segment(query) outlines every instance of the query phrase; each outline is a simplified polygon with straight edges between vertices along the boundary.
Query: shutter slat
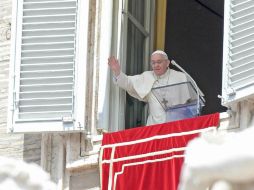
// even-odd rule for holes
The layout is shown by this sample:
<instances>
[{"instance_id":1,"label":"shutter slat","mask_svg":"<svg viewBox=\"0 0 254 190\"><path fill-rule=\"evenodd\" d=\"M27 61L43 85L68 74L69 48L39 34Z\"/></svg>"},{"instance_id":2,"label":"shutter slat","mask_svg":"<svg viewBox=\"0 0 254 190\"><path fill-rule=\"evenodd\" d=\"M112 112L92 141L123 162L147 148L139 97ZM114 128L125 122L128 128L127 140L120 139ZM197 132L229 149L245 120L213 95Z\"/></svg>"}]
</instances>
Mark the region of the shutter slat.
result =
<instances>
[{"instance_id":1,"label":"shutter slat","mask_svg":"<svg viewBox=\"0 0 254 190\"><path fill-rule=\"evenodd\" d=\"M54 16L50 15L46 15L30 16L24 16L23 22L25 23L42 22L48 22L46 21L50 20L50 22L67 21L72 21L74 20L76 15L74 14L64 14L60 15L61 14Z\"/></svg>"},{"instance_id":2,"label":"shutter slat","mask_svg":"<svg viewBox=\"0 0 254 190\"><path fill-rule=\"evenodd\" d=\"M232 42L231 43L232 47L239 46L249 42L253 40L254 38L254 34L248 34L248 35L244 37L239 39L235 39L234 35L232 33Z\"/></svg>"},{"instance_id":3,"label":"shutter slat","mask_svg":"<svg viewBox=\"0 0 254 190\"><path fill-rule=\"evenodd\" d=\"M245 76L254 76L254 68L250 68L252 69L247 69L240 71L242 72L238 71L237 73L231 75L231 79L232 83L235 81L236 81L246 78L244 77L248 78Z\"/></svg>"},{"instance_id":4,"label":"shutter slat","mask_svg":"<svg viewBox=\"0 0 254 190\"><path fill-rule=\"evenodd\" d=\"M73 57L75 56L71 55L67 55L69 56L64 55L62 56L51 56L39 57L35 58L31 57L22 58L21 62L23 63L21 64L37 64L35 63L39 64L50 63L67 62L73 62Z\"/></svg>"},{"instance_id":5,"label":"shutter slat","mask_svg":"<svg viewBox=\"0 0 254 190\"><path fill-rule=\"evenodd\" d=\"M39 22L27 23L23 23L23 29L25 30L40 29L44 29L61 28L71 28L75 27L75 22L71 21L65 21L57 22L49 21L47 22Z\"/></svg>"},{"instance_id":6,"label":"shutter slat","mask_svg":"<svg viewBox=\"0 0 254 190\"><path fill-rule=\"evenodd\" d=\"M237 39L242 38L249 35L250 34L254 32L254 26L252 26L250 27L245 29L237 32L233 33L234 34L234 38Z\"/></svg>"},{"instance_id":7,"label":"shutter slat","mask_svg":"<svg viewBox=\"0 0 254 190\"><path fill-rule=\"evenodd\" d=\"M237 18L245 16L253 13L254 9L254 2L252 2L250 7L247 7L247 3L242 5L241 7L235 6L237 7L232 8L232 9L234 12L232 15L233 18Z\"/></svg>"},{"instance_id":8,"label":"shutter slat","mask_svg":"<svg viewBox=\"0 0 254 190\"><path fill-rule=\"evenodd\" d=\"M233 5L245 3L246 2L250 0L231 0L231 4Z\"/></svg>"},{"instance_id":9,"label":"shutter slat","mask_svg":"<svg viewBox=\"0 0 254 190\"><path fill-rule=\"evenodd\" d=\"M254 40L252 40L244 44L237 46L231 47L230 52L232 54L241 52L247 50L245 49L249 49L253 47L254 47Z\"/></svg>"},{"instance_id":10,"label":"shutter slat","mask_svg":"<svg viewBox=\"0 0 254 190\"><path fill-rule=\"evenodd\" d=\"M24 106L35 105L39 106L40 105L44 105L61 104L66 104L72 102L72 97L60 97L56 98L45 98L23 99L19 103L20 106Z\"/></svg>"},{"instance_id":11,"label":"shutter slat","mask_svg":"<svg viewBox=\"0 0 254 190\"><path fill-rule=\"evenodd\" d=\"M61 50L56 49L52 50L54 49L48 50L50 49L43 49L41 50L32 50L22 51L21 54L23 58L27 58L27 57L31 58L46 57L54 56L55 58L55 56L68 55L73 55L74 53L74 49L59 49Z\"/></svg>"},{"instance_id":12,"label":"shutter slat","mask_svg":"<svg viewBox=\"0 0 254 190\"><path fill-rule=\"evenodd\" d=\"M235 89L236 90L238 90L246 87L250 85L253 85L254 83L254 75L253 75L246 77L236 81L232 82L232 83L231 87Z\"/></svg>"},{"instance_id":13,"label":"shutter slat","mask_svg":"<svg viewBox=\"0 0 254 190\"><path fill-rule=\"evenodd\" d=\"M49 83L47 84L54 83L54 84L61 83L68 83L73 82L73 76L67 76L65 77L54 77L40 78L42 77L22 79L20 81L21 86L22 85L27 85L38 84L42 84Z\"/></svg>"},{"instance_id":14,"label":"shutter slat","mask_svg":"<svg viewBox=\"0 0 254 190\"><path fill-rule=\"evenodd\" d=\"M63 63L65 62L58 62L60 63L55 63L39 64L28 64L22 65L21 70L22 71L26 71L41 70L41 71L55 69L69 69L73 68L73 63L69 62Z\"/></svg>"},{"instance_id":15,"label":"shutter slat","mask_svg":"<svg viewBox=\"0 0 254 190\"><path fill-rule=\"evenodd\" d=\"M24 2L24 4L30 3L28 4L35 3L47 3L54 2L55 3L60 2L64 2L62 1L67 2L71 2L69 1L73 2L75 0L47 0L49 1L45 0L23 0Z\"/></svg>"},{"instance_id":16,"label":"shutter slat","mask_svg":"<svg viewBox=\"0 0 254 190\"><path fill-rule=\"evenodd\" d=\"M28 74L36 75L36 77L39 77L37 76L41 74L45 74L49 73L47 74L53 74L51 73L58 75L56 74L60 72L63 73L68 73L73 72L73 69L62 69L62 68L55 70L53 70L49 68L45 69L47 70L35 70L25 71L21 71L21 74L30 75ZM22 77L25 78L27 77ZM28 76L27 78L29 78Z\"/></svg>"},{"instance_id":17,"label":"shutter slat","mask_svg":"<svg viewBox=\"0 0 254 190\"><path fill-rule=\"evenodd\" d=\"M41 91L46 88L46 89L51 90L63 90L72 89L72 83L61 83L63 84L59 83L61 84L45 84L29 85L21 85L21 91Z\"/></svg>"},{"instance_id":18,"label":"shutter slat","mask_svg":"<svg viewBox=\"0 0 254 190\"><path fill-rule=\"evenodd\" d=\"M66 42L49 43L42 43L44 44L40 43L38 44L35 43L29 44L30 43L24 44L22 46L23 51L30 50L36 50L53 49L60 49L73 48L74 50L74 42L72 41L68 41Z\"/></svg>"},{"instance_id":19,"label":"shutter slat","mask_svg":"<svg viewBox=\"0 0 254 190\"><path fill-rule=\"evenodd\" d=\"M20 111L24 113L28 112L32 113L30 112L39 112L51 110L52 111L67 111L72 109L72 104L53 104L49 105L38 105L40 106L35 105L25 106L21 106L19 107Z\"/></svg>"},{"instance_id":20,"label":"shutter slat","mask_svg":"<svg viewBox=\"0 0 254 190\"><path fill-rule=\"evenodd\" d=\"M234 33L244 30L247 28L248 28L254 25L254 19L252 20L251 20L247 22L243 23L233 26L232 25L231 31Z\"/></svg>"},{"instance_id":21,"label":"shutter slat","mask_svg":"<svg viewBox=\"0 0 254 190\"><path fill-rule=\"evenodd\" d=\"M75 7L64 7L62 8L50 8L42 9L44 8L34 9L28 9L24 10L24 15L25 17L30 16L40 16L47 15L64 14L71 14L75 13L76 9Z\"/></svg>"},{"instance_id":22,"label":"shutter slat","mask_svg":"<svg viewBox=\"0 0 254 190\"><path fill-rule=\"evenodd\" d=\"M232 10L235 11L241 10L246 8L247 7L254 6L254 1L252 0L246 0L248 1L243 2L245 1L241 1L240 3L233 3Z\"/></svg>"},{"instance_id":23,"label":"shutter slat","mask_svg":"<svg viewBox=\"0 0 254 190\"><path fill-rule=\"evenodd\" d=\"M59 97L62 97L71 96L72 89L71 87L70 89L68 85L67 87L69 88L63 88L58 90L59 89L50 89L52 88L46 89L41 89L43 90L38 89L34 89L34 88L21 92L20 93L20 100L24 99L39 98ZM64 87L66 87L65 85Z\"/></svg>"},{"instance_id":24,"label":"shutter slat","mask_svg":"<svg viewBox=\"0 0 254 190\"><path fill-rule=\"evenodd\" d=\"M251 62L254 60L254 55L250 55L252 56L248 56L241 58L238 59L230 62L232 63L229 65L232 65L234 68L234 66L246 64L246 63Z\"/></svg>"},{"instance_id":25,"label":"shutter slat","mask_svg":"<svg viewBox=\"0 0 254 190\"><path fill-rule=\"evenodd\" d=\"M238 65L234 67L231 67L229 70L231 74L235 74L243 72L247 70L249 70L253 68L254 61L241 65Z\"/></svg>"},{"instance_id":26,"label":"shutter slat","mask_svg":"<svg viewBox=\"0 0 254 190\"><path fill-rule=\"evenodd\" d=\"M68 70L70 69L66 69L64 70L60 70L44 71L21 71L21 76L23 79L30 78L30 79L33 78L38 77L42 78L55 77L61 77L73 75L73 71L72 69Z\"/></svg>"},{"instance_id":27,"label":"shutter slat","mask_svg":"<svg viewBox=\"0 0 254 190\"><path fill-rule=\"evenodd\" d=\"M55 120L62 120L63 117L68 117L72 116L72 113L67 111L49 111L45 112L33 112L19 113L19 116L20 122L30 121L34 121L36 117L36 121L49 121L49 118L54 121Z\"/></svg>"},{"instance_id":28,"label":"shutter slat","mask_svg":"<svg viewBox=\"0 0 254 190\"><path fill-rule=\"evenodd\" d=\"M254 48L249 48L251 49L246 49L243 51L232 54L230 57L232 61L232 62L236 60L238 60L242 58L250 56L254 54Z\"/></svg>"},{"instance_id":29,"label":"shutter slat","mask_svg":"<svg viewBox=\"0 0 254 190\"><path fill-rule=\"evenodd\" d=\"M231 23L232 26L237 26L242 24L245 23L252 21L253 21L254 16L253 12L252 14L246 15L242 17L236 18L232 18Z\"/></svg>"},{"instance_id":30,"label":"shutter slat","mask_svg":"<svg viewBox=\"0 0 254 190\"><path fill-rule=\"evenodd\" d=\"M26 37L22 38L22 42L23 44L28 43L46 43L53 42L70 41L74 41L74 34L72 35L54 35L42 36L38 36Z\"/></svg>"},{"instance_id":31,"label":"shutter slat","mask_svg":"<svg viewBox=\"0 0 254 190\"><path fill-rule=\"evenodd\" d=\"M75 28L57 28L50 30L51 29L47 29L37 30L39 29L33 30L23 30L23 37L44 36L52 36L57 35L55 36L62 35L70 35L74 33L75 32Z\"/></svg>"},{"instance_id":32,"label":"shutter slat","mask_svg":"<svg viewBox=\"0 0 254 190\"><path fill-rule=\"evenodd\" d=\"M24 2L23 4L23 8L26 9L41 8L45 8L60 7L71 6L75 6L76 4L76 0L72 0L68 1L45 1L29 2Z\"/></svg>"}]
</instances>

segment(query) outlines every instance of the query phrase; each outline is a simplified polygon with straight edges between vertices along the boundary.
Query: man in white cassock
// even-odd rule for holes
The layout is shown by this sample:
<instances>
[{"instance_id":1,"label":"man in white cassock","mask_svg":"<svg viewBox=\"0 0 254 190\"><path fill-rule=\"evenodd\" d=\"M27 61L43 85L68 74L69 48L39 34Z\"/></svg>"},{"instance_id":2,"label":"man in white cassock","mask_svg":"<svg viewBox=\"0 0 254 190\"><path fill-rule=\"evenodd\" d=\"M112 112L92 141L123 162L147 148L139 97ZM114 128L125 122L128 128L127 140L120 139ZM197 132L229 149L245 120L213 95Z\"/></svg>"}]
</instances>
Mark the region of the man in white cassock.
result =
<instances>
[{"instance_id":1,"label":"man in white cassock","mask_svg":"<svg viewBox=\"0 0 254 190\"><path fill-rule=\"evenodd\" d=\"M108 64L113 73L114 77L114 81L116 85L125 90L132 96L137 99L141 101L147 102L149 107L149 113L147 121L147 125L151 125L156 124L163 123L167 121L166 112L162 105L155 96L152 92L152 89L157 87L179 83L183 82L187 82L187 76L183 73L169 68L170 62L167 55L164 51L158 50L151 54L151 63L152 71L146 71L139 75L128 76L121 71L120 65L117 59L113 56L108 58ZM174 96L174 102L177 102L177 104L183 104L187 102L190 98L190 96L186 89L189 90L186 87L185 90L168 92L169 93Z\"/></svg>"}]
</instances>

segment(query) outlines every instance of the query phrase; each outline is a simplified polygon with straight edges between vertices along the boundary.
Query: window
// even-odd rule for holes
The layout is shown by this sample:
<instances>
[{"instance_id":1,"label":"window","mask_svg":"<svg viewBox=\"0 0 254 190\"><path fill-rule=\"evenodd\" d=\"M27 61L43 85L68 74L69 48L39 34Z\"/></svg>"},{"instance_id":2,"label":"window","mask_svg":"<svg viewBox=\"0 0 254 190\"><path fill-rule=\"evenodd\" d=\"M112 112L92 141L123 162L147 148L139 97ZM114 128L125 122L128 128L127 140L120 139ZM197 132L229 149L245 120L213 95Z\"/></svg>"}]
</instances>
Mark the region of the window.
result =
<instances>
[{"instance_id":1,"label":"window","mask_svg":"<svg viewBox=\"0 0 254 190\"><path fill-rule=\"evenodd\" d=\"M149 57L148 51L145 51L147 47L149 50L149 37L150 29L148 28L150 24L145 23L147 18L151 15L146 15L146 12L149 7L149 1L139 0L141 1L132 0L128 0L128 12L125 12L126 16L130 19L128 19L126 53L127 54L126 59L126 75L133 75L142 73L146 69L147 60L146 56ZM145 109L145 104L139 101L127 94L126 97L126 106L125 113L126 111L125 120L125 128L129 128L144 125L146 124Z\"/></svg>"},{"instance_id":2,"label":"window","mask_svg":"<svg viewBox=\"0 0 254 190\"><path fill-rule=\"evenodd\" d=\"M9 110L8 128L10 132L31 132L54 131L71 131L84 130L85 100L86 46L87 35L88 3L83 1L71 0L56 0L52 1L42 0L27 0L21 1L15 0L13 4L12 39L12 47L10 69L10 77Z\"/></svg>"},{"instance_id":3,"label":"window","mask_svg":"<svg viewBox=\"0 0 254 190\"><path fill-rule=\"evenodd\" d=\"M224 41L223 64L223 75L222 104L226 105L254 95L254 40L254 1L238 0L225 0L224 27Z\"/></svg>"},{"instance_id":4,"label":"window","mask_svg":"<svg viewBox=\"0 0 254 190\"><path fill-rule=\"evenodd\" d=\"M120 37L118 37L120 46L119 47L119 52L120 62L122 66L123 71L128 75L135 75L141 73L149 68L149 58L152 48L151 40L152 34L152 20L154 12L153 11L155 7L152 0L146 1L142 0L138 1L134 0L123 0L120 6L121 10L121 26L120 31L118 31ZM129 128L141 125L145 125L146 121L146 113L145 104L137 100L126 94L126 99L120 101L124 101L124 103L118 106L125 104L124 116L124 121L118 125L125 125L125 128Z\"/></svg>"}]
</instances>

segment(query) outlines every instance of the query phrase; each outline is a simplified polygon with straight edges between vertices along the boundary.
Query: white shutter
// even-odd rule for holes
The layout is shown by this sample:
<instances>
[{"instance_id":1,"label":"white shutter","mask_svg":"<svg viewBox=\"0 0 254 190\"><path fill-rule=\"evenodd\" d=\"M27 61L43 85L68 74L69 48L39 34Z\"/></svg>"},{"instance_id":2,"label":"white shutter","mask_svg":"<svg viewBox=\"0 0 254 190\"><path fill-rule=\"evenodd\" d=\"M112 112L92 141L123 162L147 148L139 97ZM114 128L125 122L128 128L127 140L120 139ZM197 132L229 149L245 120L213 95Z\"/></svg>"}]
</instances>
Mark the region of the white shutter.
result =
<instances>
[{"instance_id":1,"label":"white shutter","mask_svg":"<svg viewBox=\"0 0 254 190\"><path fill-rule=\"evenodd\" d=\"M254 95L254 0L225 0L224 25L224 41L223 64L223 88L222 93L223 97L223 101L222 103L226 105L232 102L238 101L242 99L247 98Z\"/></svg>"},{"instance_id":2,"label":"white shutter","mask_svg":"<svg viewBox=\"0 0 254 190\"><path fill-rule=\"evenodd\" d=\"M23 126L37 124L44 127L46 129L39 129L34 131L55 131L54 126L58 123L61 129L65 131L64 127L68 124L68 128L73 125L75 113L75 84L76 62L76 44L78 4L78 0L16 0L16 11L16 26L12 27L17 31L13 36L15 39L13 43L15 47L13 61L15 73L14 82L13 103L12 130L17 131L23 131L20 129L13 129L13 126L18 125ZM52 129L48 128L50 121Z\"/></svg>"}]
</instances>

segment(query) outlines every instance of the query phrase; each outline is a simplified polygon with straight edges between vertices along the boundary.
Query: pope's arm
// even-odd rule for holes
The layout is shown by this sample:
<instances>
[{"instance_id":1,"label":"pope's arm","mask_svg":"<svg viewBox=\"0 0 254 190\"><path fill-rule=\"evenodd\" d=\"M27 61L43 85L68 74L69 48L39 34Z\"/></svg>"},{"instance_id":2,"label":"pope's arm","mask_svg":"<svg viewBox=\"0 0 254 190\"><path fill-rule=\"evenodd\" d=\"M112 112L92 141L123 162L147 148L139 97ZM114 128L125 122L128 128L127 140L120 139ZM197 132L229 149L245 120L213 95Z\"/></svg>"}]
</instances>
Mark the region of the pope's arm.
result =
<instances>
[{"instance_id":1,"label":"pope's arm","mask_svg":"<svg viewBox=\"0 0 254 190\"><path fill-rule=\"evenodd\" d=\"M134 76L128 76L122 72L121 73L121 68L119 63L117 59L113 56L108 59L108 64L113 73L114 77L114 83L120 87L121 88L125 90L132 96L142 101L145 101L144 98L141 98L136 91L134 87L135 78L139 76L138 75Z\"/></svg>"},{"instance_id":2,"label":"pope's arm","mask_svg":"<svg viewBox=\"0 0 254 190\"><path fill-rule=\"evenodd\" d=\"M134 82L136 77L138 77L138 75L134 76L128 76L122 72L116 77L114 77L114 83L117 85L121 88L127 91L132 97L136 98L141 101L146 101L145 98L141 98L137 92L136 91L134 87Z\"/></svg>"}]
</instances>

